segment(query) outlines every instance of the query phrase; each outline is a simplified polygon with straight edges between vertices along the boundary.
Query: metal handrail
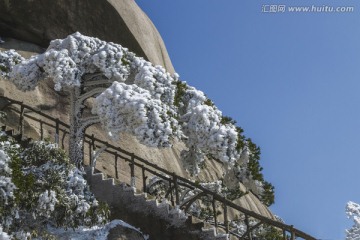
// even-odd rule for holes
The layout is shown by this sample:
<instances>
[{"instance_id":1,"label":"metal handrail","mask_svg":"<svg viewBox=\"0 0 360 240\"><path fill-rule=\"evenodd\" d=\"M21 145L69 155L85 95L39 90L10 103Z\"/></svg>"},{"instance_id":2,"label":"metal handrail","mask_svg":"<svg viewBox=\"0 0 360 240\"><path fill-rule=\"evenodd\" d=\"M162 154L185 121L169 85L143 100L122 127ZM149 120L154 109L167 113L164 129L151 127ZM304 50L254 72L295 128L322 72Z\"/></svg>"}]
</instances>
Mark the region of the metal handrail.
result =
<instances>
[{"instance_id":1,"label":"metal handrail","mask_svg":"<svg viewBox=\"0 0 360 240\"><path fill-rule=\"evenodd\" d=\"M242 239L246 239L247 236L243 236L239 237L239 235L229 230L229 223L227 217L227 209L229 207L238 211L246 216L246 218L251 217L259 221L259 225L266 224L281 229L283 232L284 239L287 239L287 232L291 234L291 239L298 237L308 240L314 240L317 239L297 229L292 226L266 217L238 205L234 203L222 196L202 186L176 174L160 167L156 164L152 163L147 160L121 148L110 144L103 140L97 138L92 135L85 133L84 142L88 144L90 150L99 147L107 146L104 152L115 156L116 162L119 158L129 163L131 168L131 177L135 178L134 166L142 169L143 187L145 192L146 186L146 180L145 171L169 181L170 185L175 184L173 188L175 191L176 205L179 205L179 186L186 187L190 189L198 189L213 199L213 206L215 201L218 201L223 205L225 221L223 225L218 225L217 222L216 212L214 215L215 227L225 229L226 233L232 234ZM0 95L0 99L8 100L8 102L0 111L13 105L18 105L21 109L11 108L11 109L20 114L19 121L19 132L22 136L24 131L23 123L25 118L27 118L40 123L41 138L43 139L43 124L55 129L56 136L54 140L59 141L59 135L60 131L63 132L62 146L64 149L64 141L65 135L69 133L70 126L66 123L58 119L44 113L19 101L6 97ZM52 124L43 120L30 115L29 112L37 114L51 122ZM117 177L118 173L117 165L115 165L115 171ZM28 113L24 113L26 109Z\"/></svg>"}]
</instances>

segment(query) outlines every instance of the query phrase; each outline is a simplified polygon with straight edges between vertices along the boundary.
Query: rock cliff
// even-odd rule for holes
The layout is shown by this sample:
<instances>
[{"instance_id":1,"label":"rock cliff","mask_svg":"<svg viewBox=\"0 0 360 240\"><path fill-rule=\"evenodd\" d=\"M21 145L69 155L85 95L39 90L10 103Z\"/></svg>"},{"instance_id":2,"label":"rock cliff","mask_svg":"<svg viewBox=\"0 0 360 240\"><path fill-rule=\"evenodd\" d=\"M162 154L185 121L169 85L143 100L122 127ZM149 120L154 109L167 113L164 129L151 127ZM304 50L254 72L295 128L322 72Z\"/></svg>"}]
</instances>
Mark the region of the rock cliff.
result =
<instances>
[{"instance_id":1,"label":"rock cliff","mask_svg":"<svg viewBox=\"0 0 360 240\"><path fill-rule=\"evenodd\" d=\"M43 0L19 0L15 1L5 0L0 0L0 37L10 37L33 43L46 48L51 40L60 38L64 38L68 35L78 31L85 35L97 37L103 40L118 43L155 64L164 66L169 72L173 73L174 69L171 62L163 41L159 33L151 21L143 11L137 5L134 0L83 0L79 1L67 0L59 0L55 1Z\"/></svg>"}]
</instances>

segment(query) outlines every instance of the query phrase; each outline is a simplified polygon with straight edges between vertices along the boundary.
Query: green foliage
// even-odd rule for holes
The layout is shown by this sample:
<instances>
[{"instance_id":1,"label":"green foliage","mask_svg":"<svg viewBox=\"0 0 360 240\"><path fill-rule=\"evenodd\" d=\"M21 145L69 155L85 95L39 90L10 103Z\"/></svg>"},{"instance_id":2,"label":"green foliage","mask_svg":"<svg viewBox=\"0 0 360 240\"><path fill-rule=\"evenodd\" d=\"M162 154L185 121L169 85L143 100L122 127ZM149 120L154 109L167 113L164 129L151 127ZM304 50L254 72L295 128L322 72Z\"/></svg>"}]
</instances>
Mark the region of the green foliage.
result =
<instances>
[{"instance_id":1,"label":"green foliage","mask_svg":"<svg viewBox=\"0 0 360 240\"><path fill-rule=\"evenodd\" d=\"M237 145L236 149L239 153L245 146L245 136L243 134L244 130L240 127L236 126L236 130L238 134Z\"/></svg>"},{"instance_id":2,"label":"green foliage","mask_svg":"<svg viewBox=\"0 0 360 240\"><path fill-rule=\"evenodd\" d=\"M222 116L221 122L220 123L225 125L226 124L230 124L234 125L236 124L236 120L235 120L230 117L226 116Z\"/></svg>"},{"instance_id":3,"label":"green foliage","mask_svg":"<svg viewBox=\"0 0 360 240\"><path fill-rule=\"evenodd\" d=\"M209 206L204 206L206 207L201 207L200 212L198 217L201 219L208 220L213 219L214 217L214 213L213 209ZM219 210L216 210L216 216L218 216L223 213Z\"/></svg>"},{"instance_id":4,"label":"green foliage","mask_svg":"<svg viewBox=\"0 0 360 240\"><path fill-rule=\"evenodd\" d=\"M70 161L66 154L64 150L58 148L53 144L51 144L48 140L44 141L46 142L33 144L30 148L25 149L23 153L23 163L24 167L27 167L34 166L38 167L45 164L50 162L60 164L62 164L68 168L70 167Z\"/></svg>"},{"instance_id":5,"label":"green foliage","mask_svg":"<svg viewBox=\"0 0 360 240\"><path fill-rule=\"evenodd\" d=\"M244 148L245 144L245 140L246 140L244 135L243 134L244 130L240 127L236 126L236 120L235 120L230 117L226 116L222 116L221 123L222 124L230 124L235 126L238 136L237 142L237 146L236 150L239 152Z\"/></svg>"},{"instance_id":6,"label":"green foliage","mask_svg":"<svg viewBox=\"0 0 360 240\"><path fill-rule=\"evenodd\" d=\"M9 233L18 233L22 231L29 233L34 237L39 236L45 237L46 233L44 227L48 224L58 227L71 228L75 228L81 226L91 226L104 223L109 219L109 207L105 204L97 201L84 180L81 172L71 164L65 152L49 142L36 142L26 149L22 149L12 138L5 135L0 135L0 150L5 151L10 160L9 166L11 170L11 180L15 185L14 196L12 201L8 201L5 205L0 205L0 225L5 225Z\"/></svg>"},{"instance_id":7,"label":"green foliage","mask_svg":"<svg viewBox=\"0 0 360 240\"><path fill-rule=\"evenodd\" d=\"M0 71L7 73L9 72L9 69L5 66L1 64L0 65Z\"/></svg>"},{"instance_id":8,"label":"green foliage","mask_svg":"<svg viewBox=\"0 0 360 240\"><path fill-rule=\"evenodd\" d=\"M36 180L35 176L32 174L24 174L22 167L23 167L22 163L22 159L17 155L13 155L11 156L12 162L11 160L10 166L12 170L12 180L14 184L15 184L17 188L14 193L16 202L18 206L22 209L31 209L34 207L35 199L35 195L33 190Z\"/></svg>"},{"instance_id":9,"label":"green foliage","mask_svg":"<svg viewBox=\"0 0 360 240\"><path fill-rule=\"evenodd\" d=\"M265 226L260 233L257 234L257 238L263 240L283 240L284 238L283 239L282 231L274 227L270 226Z\"/></svg>"},{"instance_id":10,"label":"green foliage","mask_svg":"<svg viewBox=\"0 0 360 240\"><path fill-rule=\"evenodd\" d=\"M254 143L252 141L249 137L247 141L250 152L248 167L249 174L251 174L252 178L262 183L264 191L262 192L261 196L259 196L261 201L268 206L272 205L275 201L275 199L274 186L270 183L264 180L264 178L262 172L261 172L263 169L260 164L260 156L261 152L260 147L259 147Z\"/></svg>"},{"instance_id":11,"label":"green foliage","mask_svg":"<svg viewBox=\"0 0 360 240\"><path fill-rule=\"evenodd\" d=\"M275 201L275 197L274 186L270 183L266 181L264 181L263 184L264 191L260 197L262 202L268 206L273 205Z\"/></svg>"},{"instance_id":12,"label":"green foliage","mask_svg":"<svg viewBox=\"0 0 360 240\"><path fill-rule=\"evenodd\" d=\"M248 192L244 192L240 190L240 187L239 187L235 189L231 189L225 188L224 189L222 193L225 194L226 194L226 198L230 200L231 201L233 201L242 197L246 195L247 193L248 195Z\"/></svg>"},{"instance_id":13,"label":"green foliage","mask_svg":"<svg viewBox=\"0 0 360 240\"><path fill-rule=\"evenodd\" d=\"M261 155L260 147L259 147L254 143L252 141L249 137L247 140L247 141L250 152L248 167L248 171L249 171L253 179L261 182L264 181L263 176L261 172L263 169L260 164L260 153Z\"/></svg>"},{"instance_id":14,"label":"green foliage","mask_svg":"<svg viewBox=\"0 0 360 240\"><path fill-rule=\"evenodd\" d=\"M98 223L99 221L99 216L102 216L103 219L101 223L106 223L107 221L110 217L110 209L107 203L103 202L99 202L97 207L91 207L87 213L86 212L86 217L90 218L90 225L94 225Z\"/></svg>"},{"instance_id":15,"label":"green foliage","mask_svg":"<svg viewBox=\"0 0 360 240\"><path fill-rule=\"evenodd\" d=\"M238 134L236 149L239 153L242 152L246 145L249 149L250 154L249 157L249 161L247 165L248 178L250 178L255 181L258 181L262 183L264 187L261 196L259 196L263 203L269 206L274 203L274 187L269 183L265 181L262 172L263 169L260 164L260 156L261 152L259 147L249 138L247 138L243 135L244 131L241 127L236 126L236 121L230 117L226 116L222 116L220 123L224 125L228 125L227 124L235 126L236 130ZM174 105L179 108L182 106L183 98L187 91L188 87L186 83L181 81L176 81L172 84L176 84L176 91L174 101ZM239 189L233 189L228 191L227 196L233 200L244 195ZM208 97L203 104L213 107L216 105L212 102ZM205 155L210 159L214 159L214 156L210 154ZM200 168L203 169L205 165L201 165ZM205 162L202 163L205 164Z\"/></svg>"},{"instance_id":16,"label":"green foliage","mask_svg":"<svg viewBox=\"0 0 360 240\"><path fill-rule=\"evenodd\" d=\"M222 179L221 178L221 183L222 187L221 190L221 194L227 198L228 200L233 201L242 197L249 193L248 192L244 192L241 190L239 185L235 188L229 188L224 184L224 180Z\"/></svg>"},{"instance_id":17,"label":"green foliage","mask_svg":"<svg viewBox=\"0 0 360 240\"><path fill-rule=\"evenodd\" d=\"M122 65L127 66L131 65L130 64L130 63L126 58L124 55L121 59Z\"/></svg>"},{"instance_id":18,"label":"green foliage","mask_svg":"<svg viewBox=\"0 0 360 240\"><path fill-rule=\"evenodd\" d=\"M183 96L184 96L188 87L186 83L181 81L175 81L174 83L176 86L176 91L174 99L174 105L179 108L181 104Z\"/></svg>"},{"instance_id":19,"label":"green foliage","mask_svg":"<svg viewBox=\"0 0 360 240\"><path fill-rule=\"evenodd\" d=\"M186 82L183 82L179 80L178 81L174 81L174 83L172 83L176 85L176 88L174 100L174 105L179 108L181 106L183 99L184 96L186 92L187 89L188 91L188 84L187 86ZM213 107L215 106L213 102L208 98L206 98L206 99L204 102L205 105Z\"/></svg>"},{"instance_id":20,"label":"green foliage","mask_svg":"<svg viewBox=\"0 0 360 240\"><path fill-rule=\"evenodd\" d=\"M214 102L208 98L204 101L204 104L208 106L213 107L215 106Z\"/></svg>"}]
</instances>

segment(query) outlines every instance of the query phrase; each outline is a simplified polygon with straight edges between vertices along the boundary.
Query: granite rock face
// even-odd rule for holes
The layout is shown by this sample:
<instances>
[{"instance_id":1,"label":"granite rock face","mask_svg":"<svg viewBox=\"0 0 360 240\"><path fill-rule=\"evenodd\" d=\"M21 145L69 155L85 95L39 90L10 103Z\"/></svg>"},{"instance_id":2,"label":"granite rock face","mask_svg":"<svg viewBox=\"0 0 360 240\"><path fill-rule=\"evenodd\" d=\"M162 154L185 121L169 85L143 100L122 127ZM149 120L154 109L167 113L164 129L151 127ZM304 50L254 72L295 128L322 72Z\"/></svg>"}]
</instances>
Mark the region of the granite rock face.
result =
<instances>
[{"instance_id":1,"label":"granite rock face","mask_svg":"<svg viewBox=\"0 0 360 240\"><path fill-rule=\"evenodd\" d=\"M151 21L133 0L58 0L54 1L48 0L18 0L14 1L8 0L0 0L0 37L10 37L33 43L46 48L51 40L60 38L61 39L77 31L89 36L97 37L103 40L118 43L157 65L161 65L173 74L174 70L163 41L159 33Z\"/></svg>"}]
</instances>

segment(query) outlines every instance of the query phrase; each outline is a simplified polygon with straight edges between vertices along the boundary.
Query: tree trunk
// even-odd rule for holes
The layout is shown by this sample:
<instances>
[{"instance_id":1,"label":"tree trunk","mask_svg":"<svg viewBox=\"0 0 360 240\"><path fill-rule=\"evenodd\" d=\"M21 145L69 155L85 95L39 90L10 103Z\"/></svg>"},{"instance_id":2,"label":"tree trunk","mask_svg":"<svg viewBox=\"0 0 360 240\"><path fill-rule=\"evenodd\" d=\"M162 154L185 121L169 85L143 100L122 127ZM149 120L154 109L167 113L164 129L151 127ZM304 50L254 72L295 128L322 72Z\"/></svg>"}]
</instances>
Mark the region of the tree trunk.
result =
<instances>
[{"instance_id":1,"label":"tree trunk","mask_svg":"<svg viewBox=\"0 0 360 240\"><path fill-rule=\"evenodd\" d=\"M80 168L83 162L84 154L83 150L84 148L84 130L81 125L81 121L83 109L81 105L78 100L82 90L78 87L74 87L73 89L70 89L70 122L69 120L70 125L69 148L69 156L71 161L79 168Z\"/></svg>"}]
</instances>

